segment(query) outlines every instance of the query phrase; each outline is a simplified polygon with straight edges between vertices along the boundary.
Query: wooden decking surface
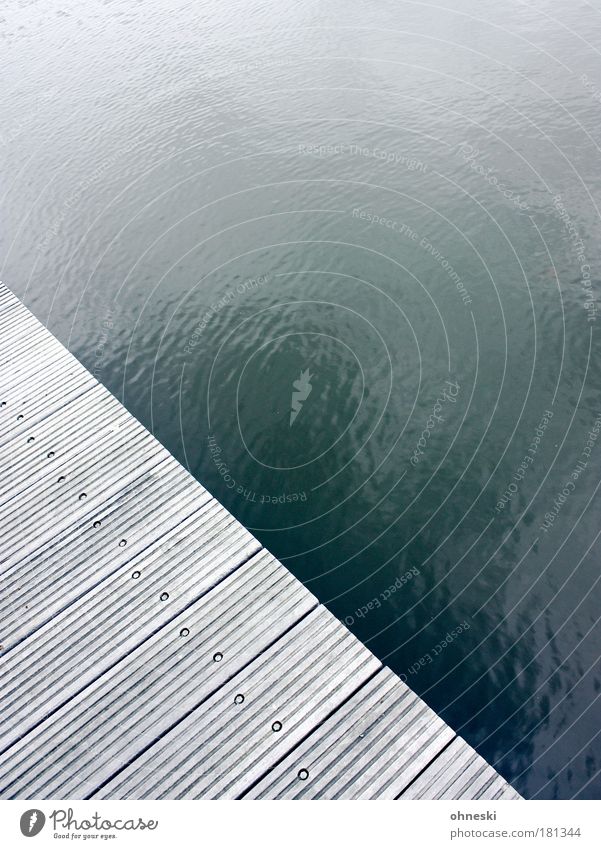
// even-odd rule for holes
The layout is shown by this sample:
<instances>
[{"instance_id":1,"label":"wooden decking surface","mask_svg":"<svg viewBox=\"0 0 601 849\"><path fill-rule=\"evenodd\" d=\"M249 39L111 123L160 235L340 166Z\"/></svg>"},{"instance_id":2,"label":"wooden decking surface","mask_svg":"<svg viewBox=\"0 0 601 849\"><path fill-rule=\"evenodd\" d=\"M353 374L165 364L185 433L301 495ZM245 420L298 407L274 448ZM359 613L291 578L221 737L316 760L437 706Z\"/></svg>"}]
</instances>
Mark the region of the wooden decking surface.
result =
<instances>
[{"instance_id":1,"label":"wooden decking surface","mask_svg":"<svg viewBox=\"0 0 601 849\"><path fill-rule=\"evenodd\" d=\"M4 286L0 288L0 798L450 798L517 799L519 794L342 625L97 382Z\"/></svg>"}]
</instances>

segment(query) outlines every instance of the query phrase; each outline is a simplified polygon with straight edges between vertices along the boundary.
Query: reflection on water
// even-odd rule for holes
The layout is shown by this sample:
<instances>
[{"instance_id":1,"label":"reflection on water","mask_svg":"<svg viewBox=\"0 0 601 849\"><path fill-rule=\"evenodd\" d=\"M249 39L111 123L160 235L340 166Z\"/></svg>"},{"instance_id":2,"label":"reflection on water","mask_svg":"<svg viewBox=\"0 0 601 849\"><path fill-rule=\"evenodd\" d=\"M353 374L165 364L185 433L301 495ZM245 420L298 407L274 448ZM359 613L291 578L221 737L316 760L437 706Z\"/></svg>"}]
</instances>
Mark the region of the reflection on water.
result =
<instances>
[{"instance_id":1,"label":"reflection on water","mask_svg":"<svg viewBox=\"0 0 601 849\"><path fill-rule=\"evenodd\" d=\"M527 796L598 798L601 788L598 547L599 423L598 323L599 271L599 101L591 87L599 76L600 13L591 6L555 3L553 16L516 2L508 9L470 0L431 6L409 2L173 4L167 16L161 3L41 1L9 4L0 21L7 91L2 103L2 278L197 477L392 668Z\"/></svg>"}]
</instances>

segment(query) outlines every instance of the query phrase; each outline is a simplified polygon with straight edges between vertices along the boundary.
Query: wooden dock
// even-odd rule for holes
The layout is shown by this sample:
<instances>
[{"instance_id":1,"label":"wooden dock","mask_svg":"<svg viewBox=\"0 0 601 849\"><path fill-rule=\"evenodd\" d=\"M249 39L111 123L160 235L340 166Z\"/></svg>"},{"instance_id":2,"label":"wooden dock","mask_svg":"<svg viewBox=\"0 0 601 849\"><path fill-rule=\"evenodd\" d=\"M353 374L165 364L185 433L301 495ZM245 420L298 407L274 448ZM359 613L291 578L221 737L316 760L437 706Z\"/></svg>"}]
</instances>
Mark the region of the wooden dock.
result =
<instances>
[{"instance_id":1,"label":"wooden dock","mask_svg":"<svg viewBox=\"0 0 601 849\"><path fill-rule=\"evenodd\" d=\"M29 312L5 287L0 284L0 521L2 526L0 601L0 797L25 799L144 798L361 798L520 799L511 786L341 624L142 427Z\"/></svg>"}]
</instances>

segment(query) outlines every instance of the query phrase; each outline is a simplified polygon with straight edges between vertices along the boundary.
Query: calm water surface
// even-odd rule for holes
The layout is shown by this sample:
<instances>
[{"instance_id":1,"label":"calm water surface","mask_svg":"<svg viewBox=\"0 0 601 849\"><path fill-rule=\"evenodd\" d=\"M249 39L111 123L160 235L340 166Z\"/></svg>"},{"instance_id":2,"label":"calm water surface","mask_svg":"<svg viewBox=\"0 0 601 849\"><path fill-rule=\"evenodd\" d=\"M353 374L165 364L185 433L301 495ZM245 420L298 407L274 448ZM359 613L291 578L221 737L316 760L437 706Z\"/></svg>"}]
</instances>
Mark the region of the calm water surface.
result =
<instances>
[{"instance_id":1,"label":"calm water surface","mask_svg":"<svg viewBox=\"0 0 601 849\"><path fill-rule=\"evenodd\" d=\"M342 620L529 798L601 798L600 540L600 394L601 4L596 0L518 2L373 0L205 2L109 0L6 0L0 11L1 83L0 123L1 197L0 263L2 279L145 425Z\"/></svg>"}]
</instances>

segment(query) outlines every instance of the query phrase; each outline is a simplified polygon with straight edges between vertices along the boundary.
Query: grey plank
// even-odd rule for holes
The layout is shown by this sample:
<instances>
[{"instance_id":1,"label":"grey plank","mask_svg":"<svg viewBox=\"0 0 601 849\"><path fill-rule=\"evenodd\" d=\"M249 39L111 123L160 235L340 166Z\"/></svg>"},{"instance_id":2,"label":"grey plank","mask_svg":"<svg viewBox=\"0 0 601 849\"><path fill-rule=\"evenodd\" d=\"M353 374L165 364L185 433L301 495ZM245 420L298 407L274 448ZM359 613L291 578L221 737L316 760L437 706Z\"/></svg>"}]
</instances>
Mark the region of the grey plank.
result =
<instances>
[{"instance_id":1,"label":"grey plank","mask_svg":"<svg viewBox=\"0 0 601 849\"><path fill-rule=\"evenodd\" d=\"M521 797L479 754L460 737L456 737L452 743L434 761L398 798L402 799L520 799Z\"/></svg>"},{"instance_id":2,"label":"grey plank","mask_svg":"<svg viewBox=\"0 0 601 849\"><path fill-rule=\"evenodd\" d=\"M0 364L0 394L6 407L11 407L15 414L20 411L19 405L25 403L26 399L41 401L44 397L45 382L62 378L68 384L76 374L81 379L85 378L90 385L98 385L96 379L62 347L51 344L44 329L40 327L39 336L34 340L28 338L23 350L19 350L14 346L9 345L4 357ZM4 409L2 418L10 418L11 409Z\"/></svg>"},{"instance_id":3,"label":"grey plank","mask_svg":"<svg viewBox=\"0 0 601 849\"><path fill-rule=\"evenodd\" d=\"M44 405L40 413L44 414L49 405L50 387L62 380L65 397L69 397L72 391L71 384L80 384L84 383L88 386L99 386L97 380L64 350L48 351L43 338L38 346L27 346L27 352L21 355L17 355L0 365L0 392L4 405L2 415L3 428L5 422L10 423L13 417L22 412L29 418L39 414L33 402ZM21 409L26 404L28 409Z\"/></svg>"},{"instance_id":4,"label":"grey plank","mask_svg":"<svg viewBox=\"0 0 601 849\"><path fill-rule=\"evenodd\" d=\"M31 496L37 500L38 488L47 480L54 482L59 474L68 474L69 468L81 462L84 454L91 446L96 454L106 449L104 444L123 428L128 428L128 433L145 433L140 427L131 429L131 416L113 397L106 397L106 391L97 385L35 424L28 424L23 434L0 445L0 507L25 490L31 488L37 488Z\"/></svg>"},{"instance_id":5,"label":"grey plank","mask_svg":"<svg viewBox=\"0 0 601 849\"><path fill-rule=\"evenodd\" d=\"M28 359L20 358L13 362L0 365L0 446L25 434L50 415L65 408L71 401L94 387L98 387L97 381L70 357L66 357L57 353L51 362L44 354L36 356L36 351L32 350Z\"/></svg>"},{"instance_id":6,"label":"grey plank","mask_svg":"<svg viewBox=\"0 0 601 849\"><path fill-rule=\"evenodd\" d=\"M104 798L231 798L240 795L323 721L381 666L374 656L326 610L320 607L190 715L95 795ZM279 731L273 731L273 722L282 723ZM237 694L245 697L241 704L236 703Z\"/></svg>"},{"instance_id":7,"label":"grey plank","mask_svg":"<svg viewBox=\"0 0 601 849\"><path fill-rule=\"evenodd\" d=\"M229 695L230 688L223 684L268 646L317 604L316 599L267 552L262 551L169 623L4 754L0 768L0 797L5 798L81 798L90 794L119 769L215 692ZM323 616L313 617L314 626L326 625ZM214 660L215 652L221 652L222 660ZM302 626L293 631L306 634Z\"/></svg>"},{"instance_id":8,"label":"grey plank","mask_svg":"<svg viewBox=\"0 0 601 849\"><path fill-rule=\"evenodd\" d=\"M214 500L210 500L139 555L125 563L67 608L61 611L36 633L35 638L26 640L4 657L0 671L0 751L4 750L86 686L117 663L176 615L206 593L260 549L259 543ZM169 600L161 601L161 593L168 590Z\"/></svg>"},{"instance_id":9,"label":"grey plank","mask_svg":"<svg viewBox=\"0 0 601 849\"><path fill-rule=\"evenodd\" d=\"M65 352L66 350L56 338L22 306L8 312L0 307L0 364L4 364L16 358L29 355L30 351L35 348L39 349L48 356Z\"/></svg>"},{"instance_id":10,"label":"grey plank","mask_svg":"<svg viewBox=\"0 0 601 849\"><path fill-rule=\"evenodd\" d=\"M150 469L139 469L121 484L121 488L74 522L68 522L62 531L53 532L51 520L42 546L36 531L35 515L31 522L31 539L26 538L13 559L4 565L0 579L0 644L5 651L18 643L122 566L130 561L212 499L200 485L190 486L190 478L171 457ZM219 509L228 516L223 507Z\"/></svg>"},{"instance_id":11,"label":"grey plank","mask_svg":"<svg viewBox=\"0 0 601 849\"><path fill-rule=\"evenodd\" d=\"M9 436L17 435L44 418L51 412L62 408L72 399L93 386L101 387L95 379L4 286L0 285L0 294L4 297L0 301L0 444ZM107 398L112 397L103 389Z\"/></svg>"},{"instance_id":12,"label":"grey plank","mask_svg":"<svg viewBox=\"0 0 601 849\"><path fill-rule=\"evenodd\" d=\"M412 781L455 736L449 727L390 670L383 669L287 757L266 775L245 797L251 799L394 799Z\"/></svg>"},{"instance_id":13,"label":"grey plank","mask_svg":"<svg viewBox=\"0 0 601 849\"><path fill-rule=\"evenodd\" d=\"M21 303L11 291L0 281L0 305L14 301Z\"/></svg>"},{"instance_id":14,"label":"grey plank","mask_svg":"<svg viewBox=\"0 0 601 849\"><path fill-rule=\"evenodd\" d=\"M48 470L32 495L28 490L18 492L18 485L7 502L0 507L0 523L3 528L3 537L0 546L0 557L5 569L14 562L22 559L24 551L32 552L32 546L40 547L68 527L100 510L101 504L148 471L172 459L150 435L131 428L126 424L124 428L104 434L96 444L91 444L71 462L60 462Z\"/></svg>"},{"instance_id":15,"label":"grey plank","mask_svg":"<svg viewBox=\"0 0 601 849\"><path fill-rule=\"evenodd\" d=\"M32 332L43 326L23 304L11 293L4 289L3 296L0 302L0 328L3 332L0 341L0 346L2 346L7 335L15 330L19 332L27 331Z\"/></svg>"}]
</instances>

